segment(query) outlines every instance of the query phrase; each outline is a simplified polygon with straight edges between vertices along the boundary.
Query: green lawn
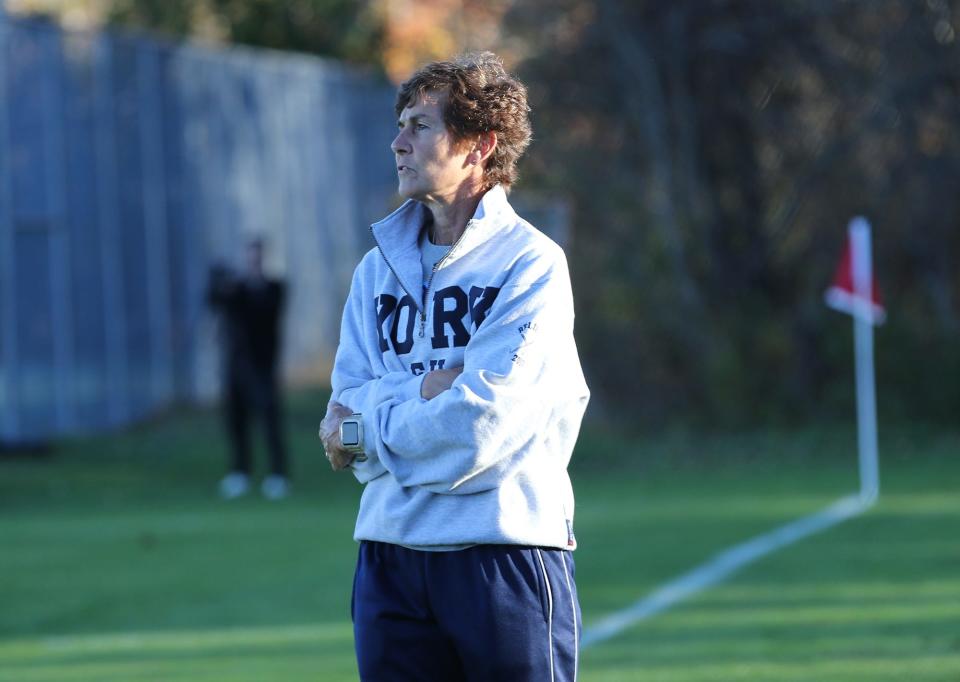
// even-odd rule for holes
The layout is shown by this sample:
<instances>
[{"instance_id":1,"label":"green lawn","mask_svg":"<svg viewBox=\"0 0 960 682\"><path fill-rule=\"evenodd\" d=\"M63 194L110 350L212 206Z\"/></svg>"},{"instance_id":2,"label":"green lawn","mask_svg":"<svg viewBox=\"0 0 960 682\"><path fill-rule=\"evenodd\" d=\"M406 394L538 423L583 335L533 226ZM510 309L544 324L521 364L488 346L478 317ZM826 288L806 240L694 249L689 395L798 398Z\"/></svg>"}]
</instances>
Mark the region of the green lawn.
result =
<instances>
[{"instance_id":1,"label":"green lawn","mask_svg":"<svg viewBox=\"0 0 960 682\"><path fill-rule=\"evenodd\" d=\"M225 504L214 495L225 457L215 412L178 412L122 434L64 442L48 458L0 460L0 682L185 680L241 682L356 679L348 605L356 547L350 538L359 489L351 477L329 473L314 436L325 396L315 392L293 395L288 419L296 467L296 495L277 504L254 497ZM879 504L868 514L765 558L727 582L582 653L581 679L588 682L629 680L702 682L816 680L960 681L960 433L901 428L881 432L883 490ZM572 470L577 493L578 581L586 625L639 599L652 588L697 565L721 549L820 508L856 488L855 436L844 427L713 435L672 432L628 442L587 436Z\"/></svg>"}]
</instances>

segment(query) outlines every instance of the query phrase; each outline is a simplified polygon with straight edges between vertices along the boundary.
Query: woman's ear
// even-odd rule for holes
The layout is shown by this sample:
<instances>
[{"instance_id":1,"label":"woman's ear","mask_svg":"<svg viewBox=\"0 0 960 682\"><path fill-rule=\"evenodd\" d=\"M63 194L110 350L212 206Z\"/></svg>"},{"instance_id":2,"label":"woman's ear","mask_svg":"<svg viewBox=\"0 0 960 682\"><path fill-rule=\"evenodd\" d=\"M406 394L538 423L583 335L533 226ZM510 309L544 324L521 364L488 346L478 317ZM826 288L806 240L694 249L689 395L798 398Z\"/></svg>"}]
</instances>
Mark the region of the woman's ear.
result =
<instances>
[{"instance_id":1,"label":"woman's ear","mask_svg":"<svg viewBox=\"0 0 960 682\"><path fill-rule=\"evenodd\" d=\"M477 159L475 163L481 163L487 159L495 150L497 143L497 134L493 131L487 131L479 135L472 154Z\"/></svg>"}]
</instances>

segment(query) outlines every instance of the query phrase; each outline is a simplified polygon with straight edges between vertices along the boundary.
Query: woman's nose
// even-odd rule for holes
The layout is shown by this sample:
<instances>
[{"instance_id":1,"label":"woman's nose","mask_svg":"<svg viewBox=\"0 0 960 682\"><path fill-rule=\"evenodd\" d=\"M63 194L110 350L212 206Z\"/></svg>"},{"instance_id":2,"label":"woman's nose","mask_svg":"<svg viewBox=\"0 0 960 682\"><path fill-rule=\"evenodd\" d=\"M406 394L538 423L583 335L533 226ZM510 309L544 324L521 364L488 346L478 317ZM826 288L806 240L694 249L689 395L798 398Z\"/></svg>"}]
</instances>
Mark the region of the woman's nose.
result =
<instances>
[{"instance_id":1,"label":"woman's nose","mask_svg":"<svg viewBox=\"0 0 960 682\"><path fill-rule=\"evenodd\" d=\"M391 149L395 155L396 154L405 153L407 150L406 144L403 138L404 133L401 129L398 133L394 139L391 144Z\"/></svg>"}]
</instances>

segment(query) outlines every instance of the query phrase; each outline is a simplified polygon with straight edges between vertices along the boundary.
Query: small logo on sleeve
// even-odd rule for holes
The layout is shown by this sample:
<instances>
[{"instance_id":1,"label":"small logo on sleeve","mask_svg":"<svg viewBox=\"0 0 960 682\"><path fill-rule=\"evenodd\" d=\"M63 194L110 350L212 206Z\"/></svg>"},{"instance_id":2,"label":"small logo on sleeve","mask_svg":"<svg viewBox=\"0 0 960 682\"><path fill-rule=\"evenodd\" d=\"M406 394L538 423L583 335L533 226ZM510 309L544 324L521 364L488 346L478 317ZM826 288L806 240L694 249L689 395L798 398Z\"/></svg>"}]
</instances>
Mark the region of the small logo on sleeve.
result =
<instances>
[{"instance_id":1,"label":"small logo on sleeve","mask_svg":"<svg viewBox=\"0 0 960 682\"><path fill-rule=\"evenodd\" d=\"M519 346L511 350L511 361L517 365L521 365L525 364L525 359L524 349L531 345L533 345L538 327L537 322L529 321L518 327L517 330L521 338L521 342Z\"/></svg>"}]
</instances>

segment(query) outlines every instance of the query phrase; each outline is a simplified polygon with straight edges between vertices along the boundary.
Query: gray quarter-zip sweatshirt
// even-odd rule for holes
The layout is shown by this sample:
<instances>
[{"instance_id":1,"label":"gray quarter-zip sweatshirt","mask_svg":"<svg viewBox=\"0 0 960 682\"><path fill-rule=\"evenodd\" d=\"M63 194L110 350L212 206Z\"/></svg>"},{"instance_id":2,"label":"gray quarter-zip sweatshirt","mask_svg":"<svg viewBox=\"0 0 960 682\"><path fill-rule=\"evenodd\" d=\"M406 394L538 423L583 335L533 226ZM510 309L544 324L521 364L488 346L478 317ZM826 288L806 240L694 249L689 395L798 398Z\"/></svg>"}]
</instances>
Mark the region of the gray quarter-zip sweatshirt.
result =
<instances>
[{"instance_id":1,"label":"gray quarter-zip sweatshirt","mask_svg":"<svg viewBox=\"0 0 960 682\"><path fill-rule=\"evenodd\" d=\"M420 202L408 201L371 229L378 246L367 253L355 271L343 318L332 378L332 398L363 415L365 461L352 464L354 475L364 485L354 538L358 540L376 540L422 549L443 549L474 544L515 544L574 549L574 498L567 468L589 397L575 345L573 300L566 260L561 248L515 213L499 185L485 194L462 236L436 268L427 291L422 274L418 237L428 211ZM420 397L420 386L426 371L463 366L451 388L428 402Z\"/></svg>"}]
</instances>

